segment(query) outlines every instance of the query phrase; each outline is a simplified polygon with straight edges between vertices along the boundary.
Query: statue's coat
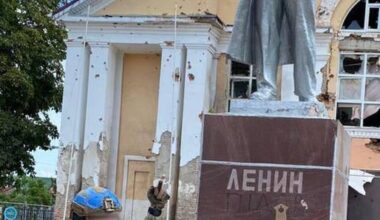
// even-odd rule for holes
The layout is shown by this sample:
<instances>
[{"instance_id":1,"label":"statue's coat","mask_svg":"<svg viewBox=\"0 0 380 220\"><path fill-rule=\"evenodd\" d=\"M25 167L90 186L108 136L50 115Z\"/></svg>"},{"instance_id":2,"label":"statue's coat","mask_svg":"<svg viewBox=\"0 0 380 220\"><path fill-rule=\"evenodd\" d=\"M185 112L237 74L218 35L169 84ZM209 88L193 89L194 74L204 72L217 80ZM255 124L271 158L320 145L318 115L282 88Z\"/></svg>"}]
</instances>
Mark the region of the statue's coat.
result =
<instances>
[{"instance_id":1,"label":"statue's coat","mask_svg":"<svg viewBox=\"0 0 380 220\"><path fill-rule=\"evenodd\" d=\"M248 64L255 64L255 49L261 41L256 34L257 28L255 22L255 0L240 0L235 20L235 24L233 30L231 41L228 52L231 57L235 60ZM284 13L283 22L281 32L280 60L279 65L288 64L293 64L294 57L292 53L292 44L290 40L288 19L287 18L286 13Z\"/></svg>"}]
</instances>

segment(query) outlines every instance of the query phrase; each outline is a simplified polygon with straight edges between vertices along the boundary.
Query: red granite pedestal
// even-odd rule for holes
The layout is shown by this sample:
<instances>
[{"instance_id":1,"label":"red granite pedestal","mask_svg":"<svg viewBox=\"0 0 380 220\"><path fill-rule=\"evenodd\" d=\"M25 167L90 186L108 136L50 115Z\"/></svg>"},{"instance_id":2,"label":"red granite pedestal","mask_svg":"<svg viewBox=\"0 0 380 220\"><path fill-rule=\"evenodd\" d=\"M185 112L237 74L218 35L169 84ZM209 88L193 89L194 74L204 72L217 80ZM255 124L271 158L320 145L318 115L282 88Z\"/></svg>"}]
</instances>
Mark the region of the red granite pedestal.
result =
<instances>
[{"instance_id":1,"label":"red granite pedestal","mask_svg":"<svg viewBox=\"0 0 380 220\"><path fill-rule=\"evenodd\" d=\"M263 117L228 115L205 115L204 123L203 146L202 152L198 212L198 220L341 220L346 219L350 144L350 138L341 125L333 120L323 119L290 118L278 117Z\"/></svg>"}]
</instances>

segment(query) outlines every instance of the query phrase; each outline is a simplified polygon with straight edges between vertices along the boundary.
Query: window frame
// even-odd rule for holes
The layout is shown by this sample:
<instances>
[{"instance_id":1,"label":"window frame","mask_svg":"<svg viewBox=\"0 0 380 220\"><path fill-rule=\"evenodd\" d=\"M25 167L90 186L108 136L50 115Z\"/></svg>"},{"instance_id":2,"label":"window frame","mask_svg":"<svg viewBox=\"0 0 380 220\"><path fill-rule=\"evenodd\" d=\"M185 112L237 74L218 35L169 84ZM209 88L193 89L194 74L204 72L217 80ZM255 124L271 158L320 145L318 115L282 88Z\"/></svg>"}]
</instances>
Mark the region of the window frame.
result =
<instances>
[{"instance_id":1,"label":"window frame","mask_svg":"<svg viewBox=\"0 0 380 220\"><path fill-rule=\"evenodd\" d=\"M369 0L366 0L365 5L366 3L365 9L365 13L364 28L362 29L341 29L342 33L347 32L353 33L351 32L362 33L366 33L370 32L372 33L376 33L380 32L380 3L370 3ZM379 10L378 17L378 28L376 29L369 28L369 23L370 9L372 9L373 8L377 9ZM344 22L349 14L349 13L348 13L344 20ZM355 7L357 5L355 4L351 9Z\"/></svg>"},{"instance_id":2,"label":"window frame","mask_svg":"<svg viewBox=\"0 0 380 220\"><path fill-rule=\"evenodd\" d=\"M242 64L243 63L230 59L229 60L229 64L228 83L228 102L230 103L231 100L244 100L249 99L249 97L252 93L253 92L252 89L253 82L257 80L257 78L255 74L254 75L254 70L253 65L245 64L243 64L249 66L249 72L250 72L249 76L233 76L232 69L233 71L233 63L238 63ZM233 85L231 85L232 80L240 80L249 81L248 88L248 98L234 98L233 95Z\"/></svg>"},{"instance_id":3,"label":"window frame","mask_svg":"<svg viewBox=\"0 0 380 220\"><path fill-rule=\"evenodd\" d=\"M376 79L380 79L380 74L368 74L368 56L379 56L380 58L380 53L368 52L361 52L339 51L339 64L337 81L336 90L337 96L335 103L335 116L336 120L340 120L337 118L338 106L341 104L356 105L360 105L360 125L356 126L344 125L345 127L353 137L368 138L380 138L380 128L370 127L364 127L364 109L366 105L380 105L380 101L365 101L366 89L366 85L367 79L375 78ZM341 79L346 79L353 78L361 80L360 91L361 89L361 94L360 100L356 100L340 99L340 93ZM362 65L364 64L363 73L359 74L342 74L341 70L342 58L345 55L363 55L365 61Z\"/></svg>"}]
</instances>

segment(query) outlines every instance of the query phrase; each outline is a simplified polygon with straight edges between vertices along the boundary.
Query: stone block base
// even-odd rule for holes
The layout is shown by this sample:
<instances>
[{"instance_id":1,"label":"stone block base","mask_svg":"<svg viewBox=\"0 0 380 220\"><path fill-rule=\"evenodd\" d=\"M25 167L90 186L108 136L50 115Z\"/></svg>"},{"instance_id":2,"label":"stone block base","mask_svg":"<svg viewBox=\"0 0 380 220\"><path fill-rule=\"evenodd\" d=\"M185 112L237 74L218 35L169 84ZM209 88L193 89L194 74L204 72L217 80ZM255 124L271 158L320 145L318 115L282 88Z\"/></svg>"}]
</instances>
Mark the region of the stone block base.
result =
<instances>
[{"instance_id":1,"label":"stone block base","mask_svg":"<svg viewBox=\"0 0 380 220\"><path fill-rule=\"evenodd\" d=\"M322 103L318 102L291 102L269 101L258 101L246 99L240 100L231 100L230 107L230 113L234 114L245 115L260 116L283 117L298 117L305 118L303 117L314 118L328 118L328 114L326 108Z\"/></svg>"}]
</instances>

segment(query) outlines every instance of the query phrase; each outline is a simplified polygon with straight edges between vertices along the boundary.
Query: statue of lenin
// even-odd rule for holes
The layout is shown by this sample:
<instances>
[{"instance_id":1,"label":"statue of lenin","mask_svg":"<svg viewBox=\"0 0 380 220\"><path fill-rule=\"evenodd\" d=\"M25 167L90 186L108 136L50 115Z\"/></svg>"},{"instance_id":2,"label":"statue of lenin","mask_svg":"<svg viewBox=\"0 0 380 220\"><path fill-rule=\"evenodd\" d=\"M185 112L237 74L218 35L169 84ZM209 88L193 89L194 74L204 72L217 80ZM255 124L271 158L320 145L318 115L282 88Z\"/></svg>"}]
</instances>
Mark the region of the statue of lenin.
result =
<instances>
[{"instance_id":1,"label":"statue of lenin","mask_svg":"<svg viewBox=\"0 0 380 220\"><path fill-rule=\"evenodd\" d=\"M251 99L262 100L276 100L277 89L276 84L277 65L290 64L294 64L294 72L295 94L299 97L299 101L315 101L316 83L315 60L315 0L240 0L229 50L231 58L240 62L253 65L257 78L257 91L251 95Z\"/></svg>"}]
</instances>

